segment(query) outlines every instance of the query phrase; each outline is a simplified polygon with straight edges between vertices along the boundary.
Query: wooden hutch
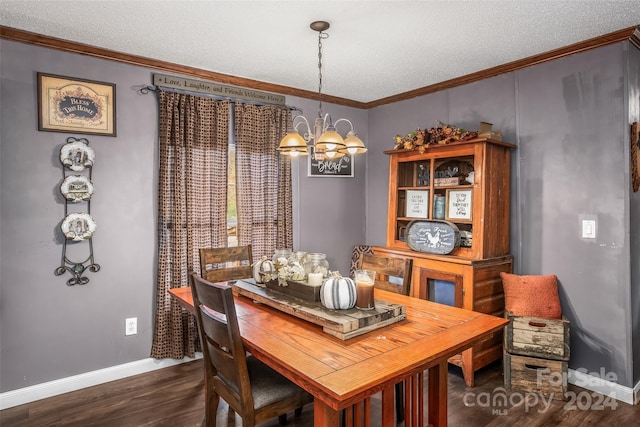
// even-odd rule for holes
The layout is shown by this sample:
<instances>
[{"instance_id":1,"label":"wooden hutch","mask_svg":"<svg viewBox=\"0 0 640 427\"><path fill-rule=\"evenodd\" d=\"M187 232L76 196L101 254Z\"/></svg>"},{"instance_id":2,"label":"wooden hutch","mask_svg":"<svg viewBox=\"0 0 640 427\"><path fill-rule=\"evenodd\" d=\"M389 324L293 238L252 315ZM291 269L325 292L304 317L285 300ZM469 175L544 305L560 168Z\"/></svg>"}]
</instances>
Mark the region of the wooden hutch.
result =
<instances>
[{"instance_id":1,"label":"wooden hutch","mask_svg":"<svg viewBox=\"0 0 640 427\"><path fill-rule=\"evenodd\" d=\"M510 154L515 145L496 140L481 138L442 145L429 145L425 152L401 149L386 151L390 158L388 217L385 247L374 247L374 253L387 256L401 256L413 259L411 295L417 297L503 317L504 297L500 272L512 272L512 257L509 253L510 202ZM416 251L409 248L405 240L408 225L414 220L438 218L454 223L463 237L461 245L446 256ZM451 358L449 362L461 367L467 385L474 386L474 371L502 357L502 333L498 332L471 349ZM416 206L416 201L427 206ZM443 217L442 201L445 205Z\"/></svg>"}]
</instances>

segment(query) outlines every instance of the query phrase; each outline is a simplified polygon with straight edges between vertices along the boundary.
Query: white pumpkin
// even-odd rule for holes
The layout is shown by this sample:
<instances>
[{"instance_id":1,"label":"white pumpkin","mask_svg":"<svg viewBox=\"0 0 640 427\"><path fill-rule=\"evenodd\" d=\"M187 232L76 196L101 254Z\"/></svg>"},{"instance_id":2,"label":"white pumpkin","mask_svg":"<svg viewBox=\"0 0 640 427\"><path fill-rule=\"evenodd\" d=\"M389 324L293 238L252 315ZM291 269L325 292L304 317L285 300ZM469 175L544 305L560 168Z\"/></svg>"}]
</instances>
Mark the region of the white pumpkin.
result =
<instances>
[{"instance_id":1,"label":"white pumpkin","mask_svg":"<svg viewBox=\"0 0 640 427\"><path fill-rule=\"evenodd\" d=\"M254 280L258 283L263 283L267 281L271 280L271 275L275 275L275 267L273 261L264 256L253 264L253 276Z\"/></svg>"},{"instance_id":2,"label":"white pumpkin","mask_svg":"<svg viewBox=\"0 0 640 427\"><path fill-rule=\"evenodd\" d=\"M329 309L336 310L341 310L353 308L356 302L356 289L355 282L350 278L343 278L338 272L333 272L331 276L324 281L320 290L320 297L322 305Z\"/></svg>"}]
</instances>

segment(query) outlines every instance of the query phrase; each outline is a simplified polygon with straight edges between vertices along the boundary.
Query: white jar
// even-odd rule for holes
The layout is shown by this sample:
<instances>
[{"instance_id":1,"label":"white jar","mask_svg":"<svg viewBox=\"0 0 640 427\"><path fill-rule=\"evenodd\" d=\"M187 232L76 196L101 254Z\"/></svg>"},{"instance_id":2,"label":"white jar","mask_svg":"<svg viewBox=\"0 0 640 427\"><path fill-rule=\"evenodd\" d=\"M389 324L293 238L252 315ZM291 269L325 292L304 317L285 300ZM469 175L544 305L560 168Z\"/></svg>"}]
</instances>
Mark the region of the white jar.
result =
<instances>
[{"instance_id":1,"label":"white jar","mask_svg":"<svg viewBox=\"0 0 640 427\"><path fill-rule=\"evenodd\" d=\"M308 253L304 264L305 274L308 276L309 273L321 273L323 279L328 277L329 273L329 264L326 258L326 254L322 253Z\"/></svg>"}]
</instances>

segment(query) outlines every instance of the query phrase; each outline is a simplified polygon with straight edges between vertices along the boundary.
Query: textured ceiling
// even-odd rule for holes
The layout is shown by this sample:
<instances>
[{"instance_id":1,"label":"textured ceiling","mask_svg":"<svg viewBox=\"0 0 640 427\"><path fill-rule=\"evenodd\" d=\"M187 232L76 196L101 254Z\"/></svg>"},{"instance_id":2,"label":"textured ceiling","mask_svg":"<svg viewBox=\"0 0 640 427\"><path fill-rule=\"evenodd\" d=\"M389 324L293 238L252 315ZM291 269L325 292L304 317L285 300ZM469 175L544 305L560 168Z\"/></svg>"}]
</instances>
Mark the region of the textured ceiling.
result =
<instances>
[{"instance_id":1,"label":"textured ceiling","mask_svg":"<svg viewBox=\"0 0 640 427\"><path fill-rule=\"evenodd\" d=\"M30 0L25 1L0 0L1 25L131 54L191 66L211 71L312 91L318 90L317 34L308 27L313 20L330 21L329 38L323 42L323 93L362 102L368 102L437 83L640 24L640 1L613 0L561 1L542 0L394 1L220 1L190 0L160 1L153 0L103 1Z\"/></svg>"}]
</instances>

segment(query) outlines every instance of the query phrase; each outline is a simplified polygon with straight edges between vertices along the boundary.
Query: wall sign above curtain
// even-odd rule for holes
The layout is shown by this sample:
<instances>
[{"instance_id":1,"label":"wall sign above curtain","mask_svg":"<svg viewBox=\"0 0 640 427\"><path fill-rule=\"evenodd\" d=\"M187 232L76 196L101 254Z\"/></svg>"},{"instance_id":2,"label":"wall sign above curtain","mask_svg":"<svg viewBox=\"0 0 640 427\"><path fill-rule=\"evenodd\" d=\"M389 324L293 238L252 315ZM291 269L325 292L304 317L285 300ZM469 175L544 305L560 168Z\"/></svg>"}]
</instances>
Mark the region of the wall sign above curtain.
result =
<instances>
[{"instance_id":1,"label":"wall sign above curtain","mask_svg":"<svg viewBox=\"0 0 640 427\"><path fill-rule=\"evenodd\" d=\"M285 97L281 95L233 86L228 86L206 81L189 79L181 77L159 74L153 74L153 84L156 86L178 89L193 92L214 95L222 97L239 99L256 102L279 105L285 105Z\"/></svg>"},{"instance_id":2,"label":"wall sign above curtain","mask_svg":"<svg viewBox=\"0 0 640 427\"><path fill-rule=\"evenodd\" d=\"M87 80L47 74L37 73L38 97L38 122L39 130L46 131L116 136L116 119L115 115L116 95L115 84Z\"/></svg>"},{"instance_id":3,"label":"wall sign above curtain","mask_svg":"<svg viewBox=\"0 0 640 427\"><path fill-rule=\"evenodd\" d=\"M353 155L346 154L336 159L330 159L326 158L323 160L317 160L313 151L313 147L310 147L311 152L308 158L308 177L354 177Z\"/></svg>"}]
</instances>

